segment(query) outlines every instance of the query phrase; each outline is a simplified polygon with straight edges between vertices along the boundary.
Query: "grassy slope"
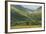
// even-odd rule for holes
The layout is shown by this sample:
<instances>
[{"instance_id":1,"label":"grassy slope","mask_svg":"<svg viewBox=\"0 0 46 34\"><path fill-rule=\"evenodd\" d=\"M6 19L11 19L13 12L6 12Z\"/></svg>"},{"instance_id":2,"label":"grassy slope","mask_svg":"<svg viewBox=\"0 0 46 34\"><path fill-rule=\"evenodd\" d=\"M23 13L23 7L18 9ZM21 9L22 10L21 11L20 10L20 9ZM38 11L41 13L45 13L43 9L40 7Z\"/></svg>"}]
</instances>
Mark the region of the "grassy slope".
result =
<instances>
[{"instance_id":1,"label":"grassy slope","mask_svg":"<svg viewBox=\"0 0 46 34\"><path fill-rule=\"evenodd\" d=\"M21 28L41 28L41 26L39 25L24 25L26 26L22 25L24 26L16 25L18 26L12 26L11 29L15 29L18 28L16 29Z\"/></svg>"}]
</instances>

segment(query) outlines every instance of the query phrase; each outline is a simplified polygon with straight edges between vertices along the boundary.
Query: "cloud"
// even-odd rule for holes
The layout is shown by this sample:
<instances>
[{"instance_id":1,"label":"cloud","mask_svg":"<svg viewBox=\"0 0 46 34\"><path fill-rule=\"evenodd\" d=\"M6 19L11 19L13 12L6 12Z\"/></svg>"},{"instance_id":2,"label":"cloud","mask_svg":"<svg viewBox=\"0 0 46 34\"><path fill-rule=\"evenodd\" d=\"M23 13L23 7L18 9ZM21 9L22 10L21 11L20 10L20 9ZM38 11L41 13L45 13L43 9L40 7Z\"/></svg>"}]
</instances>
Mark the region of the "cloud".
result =
<instances>
[{"instance_id":1,"label":"cloud","mask_svg":"<svg viewBox=\"0 0 46 34\"><path fill-rule=\"evenodd\" d=\"M21 5L25 8L29 8L27 9L35 10L41 6L35 5Z\"/></svg>"}]
</instances>

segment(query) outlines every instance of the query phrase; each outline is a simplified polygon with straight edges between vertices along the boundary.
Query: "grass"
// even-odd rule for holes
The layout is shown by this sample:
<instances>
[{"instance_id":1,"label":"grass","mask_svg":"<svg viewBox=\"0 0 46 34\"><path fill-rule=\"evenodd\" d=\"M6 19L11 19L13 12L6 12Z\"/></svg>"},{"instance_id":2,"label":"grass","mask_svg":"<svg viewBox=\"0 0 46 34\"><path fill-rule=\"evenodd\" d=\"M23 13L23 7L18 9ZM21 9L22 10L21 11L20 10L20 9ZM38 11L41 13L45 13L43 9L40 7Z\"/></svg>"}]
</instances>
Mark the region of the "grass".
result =
<instances>
[{"instance_id":1,"label":"grass","mask_svg":"<svg viewBox=\"0 0 46 34\"><path fill-rule=\"evenodd\" d=\"M11 26L11 29L15 29L22 28L40 28L42 26L38 25L28 25L20 26L22 25L17 25L15 26Z\"/></svg>"}]
</instances>

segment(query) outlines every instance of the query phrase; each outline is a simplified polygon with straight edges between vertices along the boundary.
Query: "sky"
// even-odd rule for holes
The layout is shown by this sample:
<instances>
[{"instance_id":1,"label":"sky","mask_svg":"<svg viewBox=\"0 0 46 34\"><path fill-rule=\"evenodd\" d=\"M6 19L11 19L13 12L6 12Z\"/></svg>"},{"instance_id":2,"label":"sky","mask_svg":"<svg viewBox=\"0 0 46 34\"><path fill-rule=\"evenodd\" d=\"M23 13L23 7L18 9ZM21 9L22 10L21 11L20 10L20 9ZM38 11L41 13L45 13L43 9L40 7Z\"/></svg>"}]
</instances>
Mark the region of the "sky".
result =
<instances>
[{"instance_id":1,"label":"sky","mask_svg":"<svg viewBox=\"0 0 46 34\"><path fill-rule=\"evenodd\" d=\"M41 6L35 5L21 5L25 8L29 8L27 9L35 10Z\"/></svg>"}]
</instances>

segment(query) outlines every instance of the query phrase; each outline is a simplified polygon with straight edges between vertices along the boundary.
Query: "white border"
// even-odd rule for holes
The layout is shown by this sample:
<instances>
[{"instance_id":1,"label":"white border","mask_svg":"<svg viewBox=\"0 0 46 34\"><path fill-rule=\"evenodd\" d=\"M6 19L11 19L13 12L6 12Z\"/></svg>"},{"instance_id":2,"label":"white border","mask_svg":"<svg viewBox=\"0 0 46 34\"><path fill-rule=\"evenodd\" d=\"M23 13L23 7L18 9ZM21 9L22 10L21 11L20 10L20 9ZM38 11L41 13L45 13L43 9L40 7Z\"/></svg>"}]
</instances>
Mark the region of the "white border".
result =
<instances>
[{"instance_id":1,"label":"white border","mask_svg":"<svg viewBox=\"0 0 46 34\"><path fill-rule=\"evenodd\" d=\"M15 32L26 31L31 31L40 30L44 30L44 4L40 4L28 3L24 3L12 2L8 2L8 32ZM10 29L10 6L11 4L18 5L37 5L42 6L42 28L30 28L18 29Z\"/></svg>"}]
</instances>

